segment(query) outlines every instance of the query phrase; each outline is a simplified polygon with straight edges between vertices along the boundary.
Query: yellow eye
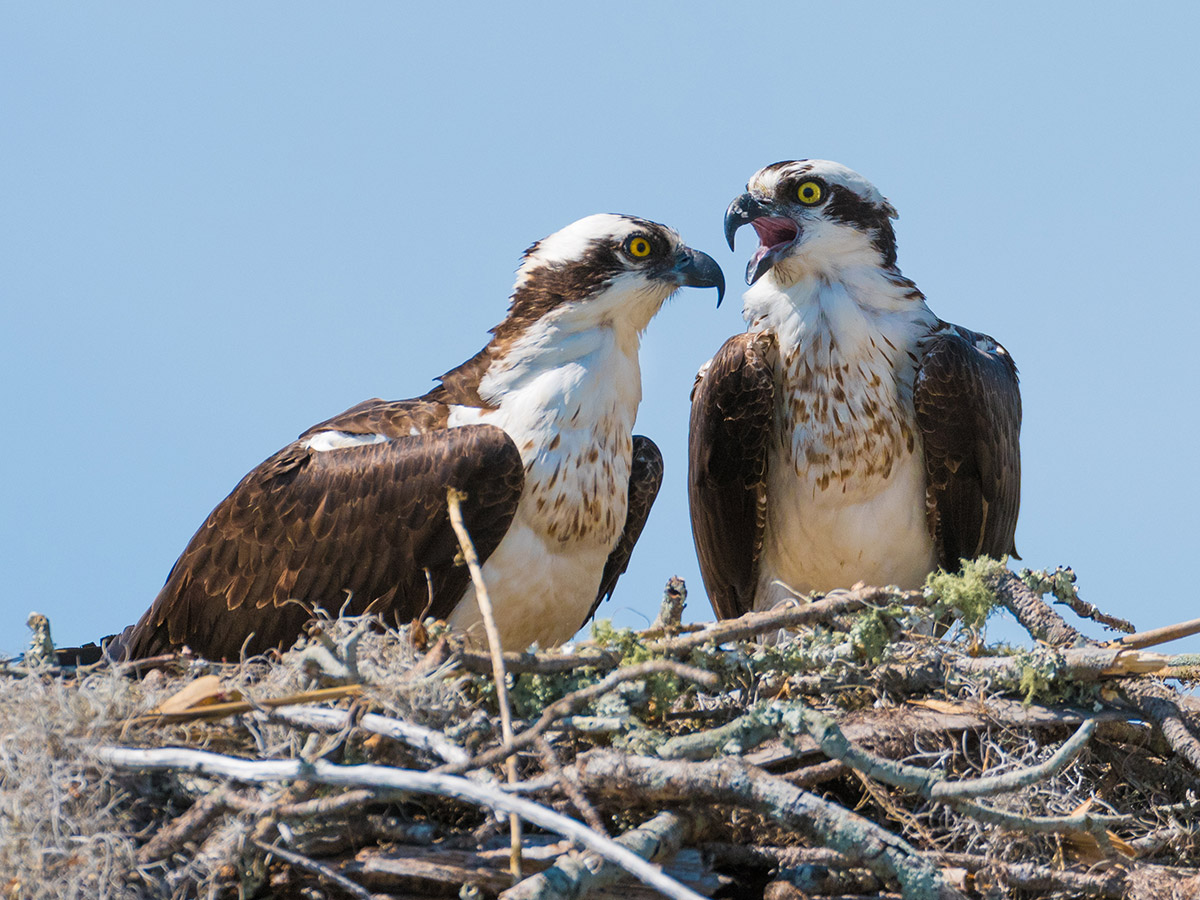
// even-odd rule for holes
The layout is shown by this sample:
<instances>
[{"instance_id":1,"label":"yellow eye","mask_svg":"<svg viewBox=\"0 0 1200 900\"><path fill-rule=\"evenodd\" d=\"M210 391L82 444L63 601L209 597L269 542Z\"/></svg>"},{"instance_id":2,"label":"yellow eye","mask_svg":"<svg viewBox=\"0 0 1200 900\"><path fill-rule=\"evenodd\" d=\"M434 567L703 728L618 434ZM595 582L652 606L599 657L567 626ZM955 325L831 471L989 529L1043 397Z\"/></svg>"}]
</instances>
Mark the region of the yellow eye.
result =
<instances>
[{"instance_id":1,"label":"yellow eye","mask_svg":"<svg viewBox=\"0 0 1200 900\"><path fill-rule=\"evenodd\" d=\"M797 189L797 195L800 202L806 205L813 205L821 201L823 194L822 186L818 182L809 180L800 183Z\"/></svg>"},{"instance_id":2,"label":"yellow eye","mask_svg":"<svg viewBox=\"0 0 1200 900\"><path fill-rule=\"evenodd\" d=\"M628 241L627 248L629 254L634 257L640 259L649 256L652 248L650 243L645 237L635 236Z\"/></svg>"}]
</instances>

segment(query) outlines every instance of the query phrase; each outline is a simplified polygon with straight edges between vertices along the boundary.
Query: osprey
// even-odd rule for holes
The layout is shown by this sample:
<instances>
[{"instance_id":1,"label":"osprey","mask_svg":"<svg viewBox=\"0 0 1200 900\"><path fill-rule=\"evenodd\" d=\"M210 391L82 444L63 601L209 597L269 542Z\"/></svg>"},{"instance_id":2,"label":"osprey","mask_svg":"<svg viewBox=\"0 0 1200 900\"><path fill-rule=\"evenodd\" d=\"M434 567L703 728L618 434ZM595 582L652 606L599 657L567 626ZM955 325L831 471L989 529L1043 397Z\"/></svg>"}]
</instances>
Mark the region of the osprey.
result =
<instances>
[{"instance_id":1,"label":"osprey","mask_svg":"<svg viewBox=\"0 0 1200 900\"><path fill-rule=\"evenodd\" d=\"M748 331L730 338L697 375L690 414L689 494L693 532L704 582L719 618L766 609L806 593L850 586L856 582L917 588L936 567L956 568L961 558L1015 556L1014 536L1019 504L1019 434L1021 410L1016 367L1006 350L992 337L941 321L927 306L923 294L897 267L892 205L863 176L833 161L803 160L776 163L758 171L726 211L725 231L731 249L737 228L750 223L761 241L748 266L744 311Z\"/></svg>"},{"instance_id":2,"label":"osprey","mask_svg":"<svg viewBox=\"0 0 1200 900\"><path fill-rule=\"evenodd\" d=\"M684 285L724 288L721 270L711 257L691 249L668 227L630 216L595 215L576 222L527 249L519 268L507 315L480 353L440 377L438 386L419 398L399 401L369 400L311 428L249 473L213 511L180 556L150 609L109 647L113 658L142 658L187 646L209 658L231 658L288 644L299 635L313 608L357 614L372 611L400 624L428 614L482 639L482 621L447 513L447 489L463 492L463 517L481 559L504 646L514 649L566 641L589 618L623 573L661 482L662 459L653 441L631 433L641 393L638 353L641 333L669 296Z\"/></svg>"}]
</instances>

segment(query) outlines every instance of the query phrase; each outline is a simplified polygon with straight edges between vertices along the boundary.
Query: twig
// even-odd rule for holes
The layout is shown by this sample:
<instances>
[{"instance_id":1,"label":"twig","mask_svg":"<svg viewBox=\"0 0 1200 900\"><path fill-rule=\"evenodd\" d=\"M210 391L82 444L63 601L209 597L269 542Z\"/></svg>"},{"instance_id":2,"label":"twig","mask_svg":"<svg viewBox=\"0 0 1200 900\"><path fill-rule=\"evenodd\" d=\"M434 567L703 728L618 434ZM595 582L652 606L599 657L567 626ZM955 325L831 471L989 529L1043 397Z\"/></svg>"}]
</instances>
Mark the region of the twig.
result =
<instances>
[{"instance_id":1,"label":"twig","mask_svg":"<svg viewBox=\"0 0 1200 900\"><path fill-rule=\"evenodd\" d=\"M709 644L721 644L749 639L783 629L826 622L835 617L870 607L898 603L910 606L928 606L932 601L918 591L903 592L885 588L866 587L854 590L832 592L824 598L801 606L766 612L750 612L736 619L724 620L700 631L678 637L659 640L646 645L650 653L678 656Z\"/></svg>"},{"instance_id":2,"label":"twig","mask_svg":"<svg viewBox=\"0 0 1200 900\"><path fill-rule=\"evenodd\" d=\"M1053 646L1072 646L1083 639L1082 634L1072 627L1035 592L1010 570L1004 569L984 576L984 582L991 589L998 599L1017 619L1035 639L1043 641Z\"/></svg>"},{"instance_id":3,"label":"twig","mask_svg":"<svg viewBox=\"0 0 1200 900\"><path fill-rule=\"evenodd\" d=\"M620 683L643 678L653 674L668 673L712 689L719 685L719 677L710 672L669 660L655 659L616 670L599 682L568 694L546 707L538 721L515 737L506 739L504 744L478 755L467 763L444 767L438 770L455 773L481 768L511 755L517 751L529 746L557 720L609 692Z\"/></svg>"},{"instance_id":4,"label":"twig","mask_svg":"<svg viewBox=\"0 0 1200 900\"><path fill-rule=\"evenodd\" d=\"M297 867L313 873L323 880L339 888L344 892L360 900L372 900L372 894L364 888L327 866L300 854L261 840L253 839L254 845L269 855L273 855Z\"/></svg>"},{"instance_id":5,"label":"twig","mask_svg":"<svg viewBox=\"0 0 1200 900\"><path fill-rule=\"evenodd\" d=\"M226 809L233 795L227 788L223 787L203 795L190 807L165 827L155 833L153 837L137 851L137 860L143 864L168 857L190 840Z\"/></svg>"},{"instance_id":6,"label":"twig","mask_svg":"<svg viewBox=\"0 0 1200 900\"><path fill-rule=\"evenodd\" d=\"M884 878L894 878L900 883L905 900L945 900L963 897L945 881L937 867L902 839L858 815L733 758L704 762L666 761L594 749L580 757L576 764L582 780L596 791L625 795L634 790L642 802L682 801L693 802L697 795L704 795L708 804L733 804L759 811L839 852Z\"/></svg>"},{"instance_id":7,"label":"twig","mask_svg":"<svg viewBox=\"0 0 1200 900\"><path fill-rule=\"evenodd\" d=\"M474 587L477 604L483 619L491 657L501 721L502 737L506 744L512 744L513 735L511 710L508 693L501 638L477 554L462 517L461 502L466 496L452 487L448 492L448 511L450 521L458 539L463 557L468 567ZM521 879L521 831L519 819L512 817L510 821L511 847L511 869L514 879ZM516 784L519 780L515 755L510 753L504 761L509 784Z\"/></svg>"},{"instance_id":8,"label":"twig","mask_svg":"<svg viewBox=\"0 0 1200 900\"><path fill-rule=\"evenodd\" d=\"M806 709L797 704L790 704L777 715L780 723L794 722L816 740L824 753L879 781L917 793L929 799L946 802L1013 791L1053 776L1067 766L1082 750L1095 731L1096 721L1089 718L1050 758L1039 764L995 776L949 781L939 774L930 770L885 759L870 753L848 740L834 719L821 713Z\"/></svg>"},{"instance_id":9,"label":"twig","mask_svg":"<svg viewBox=\"0 0 1200 900\"><path fill-rule=\"evenodd\" d=\"M415 724L377 714L367 713L356 719L351 711L346 710L300 706L279 707L262 714L265 718L280 720L294 725L337 731L352 725L356 725L366 731L396 740L418 749L431 753L450 763L464 763L470 758L467 752L446 738L443 733Z\"/></svg>"},{"instance_id":10,"label":"twig","mask_svg":"<svg viewBox=\"0 0 1200 900\"><path fill-rule=\"evenodd\" d=\"M1132 634L1127 635L1114 642L1124 647L1141 648L1157 645L1200 633L1200 619L1193 619L1188 621Z\"/></svg>"},{"instance_id":11,"label":"twig","mask_svg":"<svg viewBox=\"0 0 1200 900\"><path fill-rule=\"evenodd\" d=\"M1008 862L968 853L940 852L931 855L939 864L962 868L971 873L983 873L988 883L1007 888L1039 892L1040 896L1056 891L1109 900L1124 898L1127 873L1119 870L1092 874L1052 868L1030 863ZM821 848L780 847L717 843L703 845L704 853L712 858L715 864L744 868L768 868L791 869L806 867L850 868L856 863L846 856Z\"/></svg>"},{"instance_id":12,"label":"twig","mask_svg":"<svg viewBox=\"0 0 1200 900\"><path fill-rule=\"evenodd\" d=\"M665 636L670 636L679 633L682 627L681 622L682 613L686 606L687 590L684 580L677 576L673 576L668 580L658 615L648 630L650 632L657 630Z\"/></svg>"},{"instance_id":13,"label":"twig","mask_svg":"<svg viewBox=\"0 0 1200 900\"><path fill-rule=\"evenodd\" d=\"M226 805L231 808L258 816L270 816L276 818L313 818L333 812L357 808L378 799L380 795L378 791L360 789L347 791L337 795L292 803L274 803L258 800L250 800L234 794L228 796Z\"/></svg>"},{"instance_id":14,"label":"twig","mask_svg":"<svg viewBox=\"0 0 1200 900\"><path fill-rule=\"evenodd\" d=\"M844 763L838 760L828 760L824 762L800 768L780 775L785 780L801 788L808 789L823 782L837 778L849 771L849 767Z\"/></svg>"},{"instance_id":15,"label":"twig","mask_svg":"<svg viewBox=\"0 0 1200 900\"><path fill-rule=\"evenodd\" d=\"M588 825L599 834L611 836L607 827L596 810L573 777L574 773L567 773L563 768L556 752L551 744L542 735L538 735L535 743L546 772L553 777L559 787L575 807ZM529 783L525 782L523 787Z\"/></svg>"},{"instance_id":16,"label":"twig","mask_svg":"<svg viewBox=\"0 0 1200 900\"><path fill-rule=\"evenodd\" d=\"M1074 571L1069 567L1059 566L1053 572L1022 569L1019 577L1030 589L1039 594L1053 593L1056 602L1069 607L1078 617L1090 619L1109 629L1128 633L1132 633L1136 630L1132 624L1126 620L1105 613L1092 604L1079 597L1075 585L1076 577Z\"/></svg>"},{"instance_id":17,"label":"twig","mask_svg":"<svg viewBox=\"0 0 1200 900\"><path fill-rule=\"evenodd\" d=\"M1157 725L1171 747L1195 769L1200 771L1200 743L1187 727L1185 715L1172 692L1158 682L1149 682L1132 679L1124 679L1118 683L1118 688L1128 701Z\"/></svg>"},{"instance_id":18,"label":"twig","mask_svg":"<svg viewBox=\"0 0 1200 900\"><path fill-rule=\"evenodd\" d=\"M750 639L765 633L828 621L834 617L869 607L894 603L915 606L927 606L933 602L918 591L899 592L890 589L869 587L850 591L832 592L824 598L798 607L766 612L752 612L735 619L724 620L684 635L656 640L646 644L646 651L657 656L683 656L700 647ZM503 657L506 670L514 674L554 674L585 667L608 670L620 665L620 655L609 651L591 649L563 654L506 653ZM490 662L487 656L464 649L458 657L464 669L477 673L487 672Z\"/></svg>"},{"instance_id":19,"label":"twig","mask_svg":"<svg viewBox=\"0 0 1200 900\"><path fill-rule=\"evenodd\" d=\"M461 777L375 765L339 766L320 759L310 762L299 760L245 760L208 752L172 748L152 750L102 746L96 753L99 760L116 768L144 771L166 770L200 773L252 783L298 780L351 787L366 787L385 792L406 791L451 797L523 818L531 823L569 838L624 868L644 883L677 900L703 900L699 895L668 877L636 855L576 821L530 801Z\"/></svg>"},{"instance_id":20,"label":"twig","mask_svg":"<svg viewBox=\"0 0 1200 900\"><path fill-rule=\"evenodd\" d=\"M573 853L558 859L552 867L523 881L500 895L500 900L577 900L592 890L620 881L626 873L618 866L614 865L591 853L577 854ZM679 850L687 831L683 818L665 811L642 825L619 836L615 842L651 862L660 862L674 856Z\"/></svg>"},{"instance_id":21,"label":"twig","mask_svg":"<svg viewBox=\"0 0 1200 900\"><path fill-rule=\"evenodd\" d=\"M217 719L250 711L321 702L329 700L361 696L362 685L354 684L313 690L275 698L264 698L216 703L198 706L176 713L149 713L134 717L127 722L132 725L147 724L171 724L196 720Z\"/></svg>"}]
</instances>

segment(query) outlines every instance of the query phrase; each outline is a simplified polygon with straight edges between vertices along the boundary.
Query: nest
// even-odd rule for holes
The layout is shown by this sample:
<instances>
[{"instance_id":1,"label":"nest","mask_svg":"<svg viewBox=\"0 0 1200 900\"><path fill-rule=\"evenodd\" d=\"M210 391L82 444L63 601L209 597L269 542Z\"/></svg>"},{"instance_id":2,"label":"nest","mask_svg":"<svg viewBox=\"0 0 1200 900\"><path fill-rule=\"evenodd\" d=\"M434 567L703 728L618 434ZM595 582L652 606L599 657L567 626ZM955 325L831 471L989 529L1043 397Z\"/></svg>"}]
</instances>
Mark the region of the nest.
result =
<instances>
[{"instance_id":1,"label":"nest","mask_svg":"<svg viewBox=\"0 0 1200 900\"><path fill-rule=\"evenodd\" d=\"M1133 631L1077 599L1069 572L1015 574L984 561L956 576L938 575L922 593L871 587L835 592L786 609L696 626L680 625L684 584L671 580L659 620L645 632L622 631L599 622L587 644L493 657L429 621L391 631L366 618L316 622L306 639L286 653L224 666L181 655L146 666L65 666L43 631L25 660L5 667L0 744L0 898L349 897L576 898L593 895L752 898L1194 897L1200 894L1199 701L1173 687L1196 676L1195 661L1145 649L1194 629L1178 627L1102 643L1084 637L1041 598L1051 591L1083 617ZM997 607L1009 608L1033 638L1032 650L985 644L984 620Z\"/></svg>"}]
</instances>

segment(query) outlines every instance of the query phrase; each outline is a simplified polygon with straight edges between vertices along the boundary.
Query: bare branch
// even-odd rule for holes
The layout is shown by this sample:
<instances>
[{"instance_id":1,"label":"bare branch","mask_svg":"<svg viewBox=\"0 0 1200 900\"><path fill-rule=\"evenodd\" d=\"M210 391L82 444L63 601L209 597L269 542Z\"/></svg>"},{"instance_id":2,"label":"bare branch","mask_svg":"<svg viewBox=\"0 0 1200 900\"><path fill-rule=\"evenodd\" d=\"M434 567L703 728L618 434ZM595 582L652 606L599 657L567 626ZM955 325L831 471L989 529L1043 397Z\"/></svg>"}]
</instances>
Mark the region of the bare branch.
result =
<instances>
[{"instance_id":1,"label":"bare branch","mask_svg":"<svg viewBox=\"0 0 1200 900\"><path fill-rule=\"evenodd\" d=\"M178 749L145 750L119 747L101 747L96 754L99 760L113 767L141 771L169 770L208 774L251 783L299 780L350 787L366 787L389 793L397 790L445 796L504 812L569 838L624 868L640 880L676 900L702 900L699 895L668 877L633 853L574 820L527 800L458 776L408 770L376 765L338 766L325 761L279 760L250 761L208 752Z\"/></svg>"},{"instance_id":2,"label":"bare branch","mask_svg":"<svg viewBox=\"0 0 1200 900\"><path fill-rule=\"evenodd\" d=\"M479 755L468 762L444 767L438 771L458 773L484 767L529 746L556 721L607 693L621 683L641 679L653 674L670 674L714 689L719 683L719 678L713 673L669 660L657 659L629 666L612 673L599 682L568 694L548 706L535 724L502 745Z\"/></svg>"},{"instance_id":3,"label":"bare branch","mask_svg":"<svg viewBox=\"0 0 1200 900\"><path fill-rule=\"evenodd\" d=\"M963 896L947 884L938 869L908 843L858 815L733 758L704 762L665 761L595 749L583 755L576 763L581 779L596 791L626 795L635 790L642 802L691 801L698 795L706 796L709 803L734 804L759 811L843 854L882 877L897 879L907 900L947 900Z\"/></svg>"},{"instance_id":4,"label":"bare branch","mask_svg":"<svg viewBox=\"0 0 1200 900\"><path fill-rule=\"evenodd\" d=\"M372 894L364 888L326 866L300 854L254 838L253 844L269 855L274 855L298 867L314 874L338 888L345 893L360 900L372 900Z\"/></svg>"},{"instance_id":5,"label":"bare branch","mask_svg":"<svg viewBox=\"0 0 1200 900\"><path fill-rule=\"evenodd\" d=\"M1000 601L1018 620L1034 638L1055 646L1073 646L1084 639L1081 633L1072 627L1035 592L1011 571L1004 569L985 576L984 581Z\"/></svg>"},{"instance_id":6,"label":"bare branch","mask_svg":"<svg viewBox=\"0 0 1200 900\"><path fill-rule=\"evenodd\" d=\"M561 858L549 869L523 881L500 895L500 900L578 900L591 890L620 881L627 874L620 867L607 862L594 853L572 853ZM673 813L661 813L642 825L619 836L615 842L648 861L659 862L669 859L677 853L688 831L683 818Z\"/></svg>"},{"instance_id":7,"label":"bare branch","mask_svg":"<svg viewBox=\"0 0 1200 900\"><path fill-rule=\"evenodd\" d=\"M1200 633L1200 619L1194 619L1188 621L1127 635L1114 642L1124 647L1141 648L1157 645Z\"/></svg>"},{"instance_id":8,"label":"bare branch","mask_svg":"<svg viewBox=\"0 0 1200 900\"><path fill-rule=\"evenodd\" d=\"M377 714L367 713L357 718L348 710L301 706L287 706L261 713L262 717L284 721L290 724L324 730L337 731L353 725L366 731L394 739L420 750L431 753L450 763L462 763L470 759L466 751L449 740L441 732L415 724Z\"/></svg>"}]
</instances>

